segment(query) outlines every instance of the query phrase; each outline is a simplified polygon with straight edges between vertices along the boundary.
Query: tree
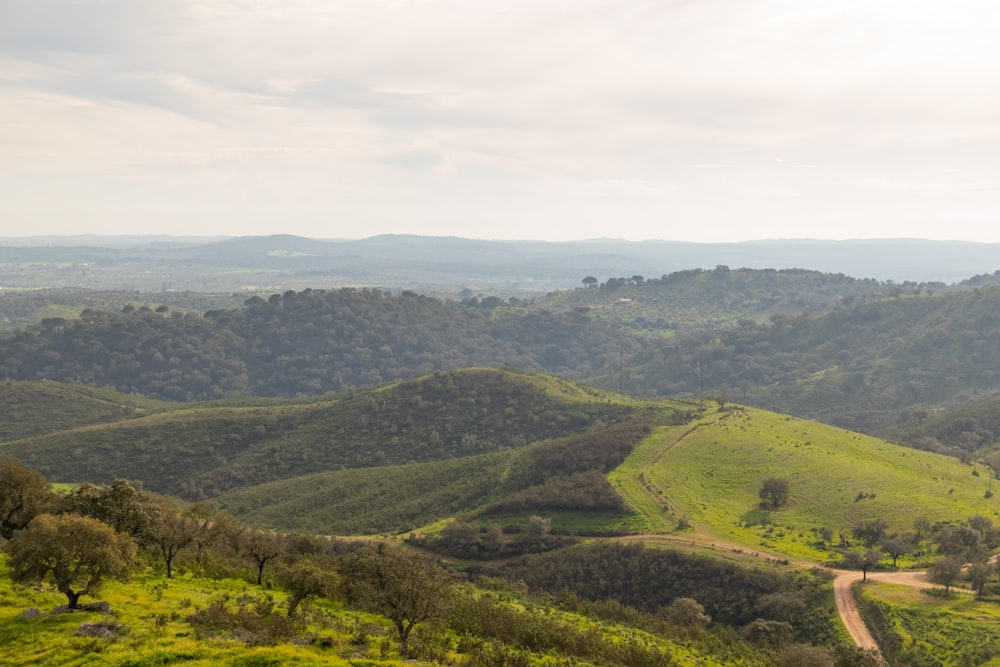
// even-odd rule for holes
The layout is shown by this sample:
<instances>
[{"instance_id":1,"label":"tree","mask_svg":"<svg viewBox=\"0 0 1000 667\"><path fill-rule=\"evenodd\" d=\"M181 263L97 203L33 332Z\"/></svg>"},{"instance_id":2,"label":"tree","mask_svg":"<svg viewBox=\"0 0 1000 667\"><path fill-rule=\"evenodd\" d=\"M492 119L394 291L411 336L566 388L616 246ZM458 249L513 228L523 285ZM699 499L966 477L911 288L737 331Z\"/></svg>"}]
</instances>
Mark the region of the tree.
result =
<instances>
[{"instance_id":1,"label":"tree","mask_svg":"<svg viewBox=\"0 0 1000 667\"><path fill-rule=\"evenodd\" d=\"M846 568L853 569L860 569L863 573L863 580L867 581L867 571L876 566L880 560L878 552L868 548L865 552L854 551L850 551L844 554L843 562Z\"/></svg>"},{"instance_id":2,"label":"tree","mask_svg":"<svg viewBox=\"0 0 1000 667\"><path fill-rule=\"evenodd\" d=\"M680 597L674 599L664 612L667 619L673 624L685 627L706 627L711 621L711 617L705 613L704 606L691 597Z\"/></svg>"},{"instance_id":3,"label":"tree","mask_svg":"<svg viewBox=\"0 0 1000 667\"><path fill-rule=\"evenodd\" d=\"M242 552L253 561L257 568L256 584L262 585L263 573L266 565L280 556L285 550L285 543L278 534L257 530L244 535L242 543Z\"/></svg>"},{"instance_id":4,"label":"tree","mask_svg":"<svg viewBox=\"0 0 1000 667\"><path fill-rule=\"evenodd\" d=\"M59 515L43 514L33 519L26 530L17 534L7 545L8 563L12 580L18 583L38 583L51 579L57 589L67 596L69 609L77 609L80 596L94 594L107 579L127 581L136 563L136 546L129 536L117 533L107 525L93 518L74 515Z\"/></svg>"},{"instance_id":5,"label":"tree","mask_svg":"<svg viewBox=\"0 0 1000 667\"><path fill-rule=\"evenodd\" d=\"M916 534L916 540L919 541L924 534L931 532L932 526L930 519L926 516L923 515L916 518L913 523Z\"/></svg>"},{"instance_id":6,"label":"tree","mask_svg":"<svg viewBox=\"0 0 1000 667\"><path fill-rule=\"evenodd\" d=\"M899 557L912 551L913 545L907 541L897 537L890 537L882 540L881 546L882 550L892 558L894 570L897 566L897 562Z\"/></svg>"},{"instance_id":7,"label":"tree","mask_svg":"<svg viewBox=\"0 0 1000 667\"><path fill-rule=\"evenodd\" d=\"M301 556L289 565L276 569L276 578L279 586L288 592L288 605L287 612L289 617L293 616L296 610L300 604L310 598L317 597L328 597L333 595L337 589L338 579L327 559L317 556Z\"/></svg>"},{"instance_id":8,"label":"tree","mask_svg":"<svg viewBox=\"0 0 1000 667\"><path fill-rule=\"evenodd\" d=\"M408 657L408 638L414 626L421 622L440 616L447 606L452 578L449 573L427 557L380 542L363 548L348 558L342 573L349 600L354 604L369 611L381 614L393 622L398 634L401 656Z\"/></svg>"},{"instance_id":9,"label":"tree","mask_svg":"<svg viewBox=\"0 0 1000 667\"><path fill-rule=\"evenodd\" d=\"M585 287L589 289L596 286L598 282L597 278L593 276L585 276L582 281Z\"/></svg>"},{"instance_id":10,"label":"tree","mask_svg":"<svg viewBox=\"0 0 1000 667\"><path fill-rule=\"evenodd\" d=\"M44 476L36 471L26 468L17 459L8 459L0 462L0 535L5 539L11 539L15 531L24 529L34 517L43 512L53 500L50 484Z\"/></svg>"},{"instance_id":11,"label":"tree","mask_svg":"<svg viewBox=\"0 0 1000 667\"><path fill-rule=\"evenodd\" d=\"M834 664L838 667L888 667L888 664L880 652L876 649L865 649L852 644L840 643L833 647L832 651L834 660Z\"/></svg>"},{"instance_id":12,"label":"tree","mask_svg":"<svg viewBox=\"0 0 1000 667\"><path fill-rule=\"evenodd\" d=\"M111 527L115 532L127 534L140 541L148 532L152 523L159 519L159 509L150 495L134 487L127 479L117 479L109 487L100 487L90 484L82 484L62 500L62 510L98 519Z\"/></svg>"},{"instance_id":13,"label":"tree","mask_svg":"<svg viewBox=\"0 0 1000 667\"><path fill-rule=\"evenodd\" d=\"M888 528L888 524L882 518L878 518L873 520L865 522L852 530L852 534L856 539L860 540L865 547L871 549L882 540Z\"/></svg>"},{"instance_id":14,"label":"tree","mask_svg":"<svg viewBox=\"0 0 1000 667\"><path fill-rule=\"evenodd\" d=\"M968 574L971 586L976 592L976 596L982 596L985 586L994 570L993 565L988 561L982 561L970 565L968 569Z\"/></svg>"},{"instance_id":15,"label":"tree","mask_svg":"<svg viewBox=\"0 0 1000 667\"><path fill-rule=\"evenodd\" d=\"M172 563L177 554L209 530L210 520L206 517L188 512L181 514L171 501L163 501L158 507L158 515L155 519L151 518L147 527L144 543L158 550L164 561L167 578L172 578ZM150 518L154 512L149 512Z\"/></svg>"},{"instance_id":16,"label":"tree","mask_svg":"<svg viewBox=\"0 0 1000 667\"><path fill-rule=\"evenodd\" d=\"M783 505L787 500L789 496L789 482L783 478L771 477L764 480L763 484L758 494L763 507L771 509L777 509Z\"/></svg>"},{"instance_id":17,"label":"tree","mask_svg":"<svg viewBox=\"0 0 1000 667\"><path fill-rule=\"evenodd\" d=\"M955 556L945 556L935 562L928 572L928 578L931 582L945 586L945 593L949 592L950 587L961 573L962 564L962 560Z\"/></svg>"}]
</instances>

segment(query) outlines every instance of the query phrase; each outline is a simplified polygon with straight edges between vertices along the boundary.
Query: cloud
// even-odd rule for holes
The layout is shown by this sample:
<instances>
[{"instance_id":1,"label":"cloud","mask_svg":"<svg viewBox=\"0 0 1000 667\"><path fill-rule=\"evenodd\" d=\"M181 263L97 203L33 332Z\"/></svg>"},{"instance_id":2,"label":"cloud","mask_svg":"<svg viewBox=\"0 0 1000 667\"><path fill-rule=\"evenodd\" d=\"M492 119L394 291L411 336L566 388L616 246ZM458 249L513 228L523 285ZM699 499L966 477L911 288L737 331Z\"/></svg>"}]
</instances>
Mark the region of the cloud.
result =
<instances>
[{"instance_id":1,"label":"cloud","mask_svg":"<svg viewBox=\"0 0 1000 667\"><path fill-rule=\"evenodd\" d=\"M871 230L893 210L914 219L906 197L925 192L952 198L956 214L978 219L999 207L985 171L1000 148L1000 47L992 34L1000 8L985 1L875 0L859 4L809 0L589 1L385 0L5 0L0 8L0 171L65 185L72 173L113 199L113 183L141 184L153 207L176 191L198 190L197 201L212 201L218 224L244 219L246 209L223 189L238 185L253 193L254 210L286 211L288 219L314 220L324 208L357 218L359 234L399 224L401 215L419 224L441 219L457 234L479 204L495 208L490 220L525 219L525 231L550 234L547 227L585 228L570 221L614 216L616 208L643 222L684 214L696 232L735 215L788 225L810 218L810 206L868 218ZM51 218L22 203L16 214L38 226ZM969 190L978 193L974 205L959 199ZM942 177L945 167L968 175Z\"/></svg>"}]
</instances>

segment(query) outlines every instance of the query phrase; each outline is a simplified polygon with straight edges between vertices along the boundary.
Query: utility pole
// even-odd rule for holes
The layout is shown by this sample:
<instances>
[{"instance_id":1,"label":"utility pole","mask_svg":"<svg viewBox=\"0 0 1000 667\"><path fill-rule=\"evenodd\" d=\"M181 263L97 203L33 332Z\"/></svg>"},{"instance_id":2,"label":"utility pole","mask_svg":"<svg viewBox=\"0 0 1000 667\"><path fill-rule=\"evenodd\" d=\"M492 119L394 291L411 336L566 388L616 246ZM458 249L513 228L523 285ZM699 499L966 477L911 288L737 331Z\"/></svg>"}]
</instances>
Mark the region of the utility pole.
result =
<instances>
[{"instance_id":1,"label":"utility pole","mask_svg":"<svg viewBox=\"0 0 1000 667\"><path fill-rule=\"evenodd\" d=\"M699 378L699 412L703 411L703 388L704 384L703 380L704 370L704 364L700 361L698 362Z\"/></svg>"}]
</instances>

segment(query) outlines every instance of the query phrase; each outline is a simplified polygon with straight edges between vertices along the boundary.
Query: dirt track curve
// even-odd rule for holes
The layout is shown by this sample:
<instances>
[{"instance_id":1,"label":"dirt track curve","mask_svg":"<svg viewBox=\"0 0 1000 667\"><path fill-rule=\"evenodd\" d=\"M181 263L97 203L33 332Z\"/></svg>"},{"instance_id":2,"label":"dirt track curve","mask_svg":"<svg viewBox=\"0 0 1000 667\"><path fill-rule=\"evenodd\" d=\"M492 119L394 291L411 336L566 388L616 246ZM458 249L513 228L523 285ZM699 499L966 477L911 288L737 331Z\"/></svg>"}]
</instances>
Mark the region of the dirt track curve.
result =
<instances>
[{"instance_id":1,"label":"dirt track curve","mask_svg":"<svg viewBox=\"0 0 1000 667\"><path fill-rule=\"evenodd\" d=\"M746 553L765 560L780 561L802 567L818 567L830 571L834 576L834 593L838 612L851 638L858 647L879 650L879 646L868 629L858 609L851 586L865 577L861 571L850 571L827 568L807 561L789 560L783 557L768 553L748 550L745 546L708 539L695 539L661 535L634 535L616 539L626 541L647 541L682 542L714 549ZM926 589L935 588L934 584L926 580L926 571L904 571L902 572L868 572L866 579ZM972 593L967 588L951 587L953 591Z\"/></svg>"}]
</instances>

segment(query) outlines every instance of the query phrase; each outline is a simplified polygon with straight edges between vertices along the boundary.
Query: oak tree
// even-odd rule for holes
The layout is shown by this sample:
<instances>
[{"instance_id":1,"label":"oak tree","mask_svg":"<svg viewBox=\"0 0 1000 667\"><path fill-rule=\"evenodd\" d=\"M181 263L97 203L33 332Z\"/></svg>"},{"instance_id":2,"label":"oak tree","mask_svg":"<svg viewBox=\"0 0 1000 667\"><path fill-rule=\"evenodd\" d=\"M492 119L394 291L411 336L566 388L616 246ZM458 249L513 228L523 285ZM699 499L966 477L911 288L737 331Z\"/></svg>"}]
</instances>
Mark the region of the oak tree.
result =
<instances>
[{"instance_id":1,"label":"oak tree","mask_svg":"<svg viewBox=\"0 0 1000 667\"><path fill-rule=\"evenodd\" d=\"M366 610L381 614L393 622L398 634L401 656L408 657L408 637L416 624L441 616L447 606L452 578L449 573L428 557L380 542L366 547L349 557L344 568L345 586L350 601Z\"/></svg>"}]
</instances>

